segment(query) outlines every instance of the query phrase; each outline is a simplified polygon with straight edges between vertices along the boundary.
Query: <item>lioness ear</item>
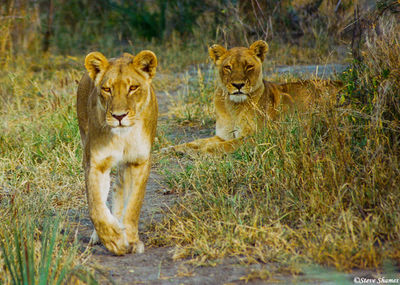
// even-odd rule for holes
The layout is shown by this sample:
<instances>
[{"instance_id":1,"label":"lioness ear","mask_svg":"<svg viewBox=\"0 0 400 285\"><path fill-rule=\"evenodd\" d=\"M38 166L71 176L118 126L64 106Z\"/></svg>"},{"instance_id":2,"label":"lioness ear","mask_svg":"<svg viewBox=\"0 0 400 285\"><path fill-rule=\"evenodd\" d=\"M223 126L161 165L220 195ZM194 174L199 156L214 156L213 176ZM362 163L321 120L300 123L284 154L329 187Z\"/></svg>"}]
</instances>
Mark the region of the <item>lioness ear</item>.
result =
<instances>
[{"instance_id":1,"label":"lioness ear","mask_svg":"<svg viewBox=\"0 0 400 285\"><path fill-rule=\"evenodd\" d=\"M144 50L135 56L133 63L135 67L136 67L143 72L147 74L148 74L149 78L155 77L154 76L156 72L157 62L157 58L155 54L151 51L147 50Z\"/></svg>"},{"instance_id":2,"label":"lioness ear","mask_svg":"<svg viewBox=\"0 0 400 285\"><path fill-rule=\"evenodd\" d=\"M255 42L248 48L251 50L255 53L256 56L260 58L261 62L263 62L265 58L265 54L267 53L268 49L269 48L267 43L266 42L262 40L259 40Z\"/></svg>"},{"instance_id":3,"label":"lioness ear","mask_svg":"<svg viewBox=\"0 0 400 285\"><path fill-rule=\"evenodd\" d=\"M210 58L214 61L215 64L220 59L222 55L224 55L227 51L223 46L216 44L215 44L210 47L209 48L209 54Z\"/></svg>"},{"instance_id":4,"label":"lioness ear","mask_svg":"<svg viewBox=\"0 0 400 285\"><path fill-rule=\"evenodd\" d=\"M85 61L85 67L87 70L90 77L95 81L97 76L100 72L104 72L106 68L107 68L109 64L107 59L106 58L102 53L98 52L91 52L86 56Z\"/></svg>"}]
</instances>

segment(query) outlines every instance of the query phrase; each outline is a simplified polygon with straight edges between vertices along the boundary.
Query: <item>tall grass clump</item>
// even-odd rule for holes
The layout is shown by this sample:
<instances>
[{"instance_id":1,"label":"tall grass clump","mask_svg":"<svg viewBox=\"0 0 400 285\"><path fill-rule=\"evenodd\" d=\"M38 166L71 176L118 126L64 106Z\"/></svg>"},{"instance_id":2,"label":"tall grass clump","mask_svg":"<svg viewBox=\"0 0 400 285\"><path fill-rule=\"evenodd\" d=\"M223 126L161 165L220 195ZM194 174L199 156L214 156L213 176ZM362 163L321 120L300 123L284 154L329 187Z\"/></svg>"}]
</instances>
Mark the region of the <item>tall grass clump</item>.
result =
<instances>
[{"instance_id":1,"label":"tall grass clump","mask_svg":"<svg viewBox=\"0 0 400 285\"><path fill-rule=\"evenodd\" d=\"M169 175L167 181L172 188L183 194L180 203L172 209L162 224L155 227L160 229L152 242L177 246L174 257L190 257L201 263L227 256L235 256L249 262L264 262L275 261L282 264L308 262L332 266L345 271L355 268L378 268L388 259L400 262L400 213L398 209L400 198L399 124L398 93L400 81L399 74L399 23L393 18L385 18L381 23L381 32L369 34L364 55L364 62L344 73L345 88L335 101L323 96L307 113L291 115L279 122L271 122L264 131L254 136L236 152L223 158L203 157L183 166L181 172Z\"/></svg>"},{"instance_id":2,"label":"tall grass clump","mask_svg":"<svg viewBox=\"0 0 400 285\"><path fill-rule=\"evenodd\" d=\"M354 68L344 74L344 78L348 83L345 95L350 103L359 107L363 118L366 122L370 123L378 129L384 129L398 139L398 134L400 131L400 95L398 91L400 87L400 23L397 17L385 13L380 19L375 28L367 33L365 47L362 53L364 60L354 63Z\"/></svg>"},{"instance_id":3,"label":"tall grass clump","mask_svg":"<svg viewBox=\"0 0 400 285\"><path fill-rule=\"evenodd\" d=\"M62 222L60 217L54 217L45 219L16 219L4 225L7 228L2 233L0 243L1 254L4 264L4 273L1 278L5 284L65 284L74 279L79 279L83 281L94 281L93 277L81 267L75 264L79 257L79 246L76 240L71 243L69 230L64 222Z\"/></svg>"}]
</instances>

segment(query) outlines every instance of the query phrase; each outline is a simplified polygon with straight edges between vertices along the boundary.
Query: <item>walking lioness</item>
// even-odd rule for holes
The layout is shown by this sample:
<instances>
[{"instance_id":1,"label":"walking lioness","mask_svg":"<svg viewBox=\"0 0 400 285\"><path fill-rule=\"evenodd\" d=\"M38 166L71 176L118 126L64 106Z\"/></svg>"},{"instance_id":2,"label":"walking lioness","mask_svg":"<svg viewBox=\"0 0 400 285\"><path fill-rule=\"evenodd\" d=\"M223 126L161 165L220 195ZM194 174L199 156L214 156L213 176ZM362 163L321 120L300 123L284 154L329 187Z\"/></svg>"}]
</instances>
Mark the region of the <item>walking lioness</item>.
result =
<instances>
[{"instance_id":1,"label":"walking lioness","mask_svg":"<svg viewBox=\"0 0 400 285\"><path fill-rule=\"evenodd\" d=\"M83 148L83 165L85 173L86 189L90 216L95 228L91 241L95 243L99 240L113 253L120 255L131 252L144 252L144 246L138 235L138 222L146 185L150 170L150 150L155 136L158 112L158 105L151 83L156 71L157 59L154 53L150 51L143 51L135 56L127 53L117 59L107 60L100 52L92 52L86 56L85 65L87 72L80 81L77 94L77 110L79 126ZM110 171L113 166L118 166L118 180L113 192L112 207L112 213L107 206L106 202L110 186Z\"/></svg>"}]
</instances>

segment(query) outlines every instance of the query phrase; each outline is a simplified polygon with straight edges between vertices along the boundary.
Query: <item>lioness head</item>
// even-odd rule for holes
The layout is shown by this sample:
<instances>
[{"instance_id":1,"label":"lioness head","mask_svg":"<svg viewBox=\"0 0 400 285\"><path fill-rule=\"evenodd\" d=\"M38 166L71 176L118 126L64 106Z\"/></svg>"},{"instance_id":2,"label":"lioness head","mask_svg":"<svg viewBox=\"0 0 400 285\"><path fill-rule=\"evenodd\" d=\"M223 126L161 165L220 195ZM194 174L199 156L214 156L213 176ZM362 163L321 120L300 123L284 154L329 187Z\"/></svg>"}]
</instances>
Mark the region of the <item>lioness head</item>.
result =
<instances>
[{"instance_id":1,"label":"lioness head","mask_svg":"<svg viewBox=\"0 0 400 285\"><path fill-rule=\"evenodd\" d=\"M155 74L157 63L157 59L154 53L146 50L141 52L135 56L125 53L122 57L108 61L104 55L99 52L93 52L88 54L85 59L85 66L89 75L97 88L100 117L104 120L105 124L113 128L119 128L130 127L135 123L135 119L147 105L150 99L151 94L151 81Z\"/></svg>"},{"instance_id":2,"label":"lioness head","mask_svg":"<svg viewBox=\"0 0 400 285\"><path fill-rule=\"evenodd\" d=\"M221 46L216 44L211 46L209 49L209 55L216 65L218 69L222 88L229 94L229 99L234 102L238 103L246 101L252 93L263 85L262 78L262 63L268 50L268 44L261 40L260 40L253 43L249 48L243 47L236 47L228 50Z\"/></svg>"}]
</instances>

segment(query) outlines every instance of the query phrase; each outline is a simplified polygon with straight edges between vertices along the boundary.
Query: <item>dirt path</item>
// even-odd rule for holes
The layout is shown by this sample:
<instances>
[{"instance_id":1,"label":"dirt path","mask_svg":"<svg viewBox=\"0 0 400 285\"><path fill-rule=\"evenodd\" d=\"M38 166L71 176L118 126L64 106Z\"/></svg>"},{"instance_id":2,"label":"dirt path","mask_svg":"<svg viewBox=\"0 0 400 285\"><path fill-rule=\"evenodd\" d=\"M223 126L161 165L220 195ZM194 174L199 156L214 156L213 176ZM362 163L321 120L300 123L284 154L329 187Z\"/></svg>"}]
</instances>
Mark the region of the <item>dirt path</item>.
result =
<instances>
[{"instance_id":1,"label":"dirt path","mask_svg":"<svg viewBox=\"0 0 400 285\"><path fill-rule=\"evenodd\" d=\"M102 284L219 284L266 284L279 282L290 283L302 281L307 282L304 278L276 273L278 267L271 264L265 264L241 265L237 259L229 258L219 261L219 265L212 267L194 267L185 263L185 260L177 261L172 260L173 248L147 248L143 254L131 254L123 256L116 256L111 254L101 245L97 245L92 248L92 255L89 261L96 268L103 272L103 277L99 275ZM141 213L140 228L138 232L142 233L151 223L161 221L163 210L171 206L179 198L174 194L166 195L163 183L163 178L152 169L147 187L145 199ZM165 114L168 110L169 99L185 87L181 84L169 92L170 97L166 96L166 92L158 92L157 95L160 108L160 120L165 120ZM81 227L79 235L81 239L82 245L86 247L93 229L87 214L80 220ZM268 281L250 278L255 272L268 272ZM195 70L189 70L184 76L195 77ZM304 71L313 72L313 68L307 67ZM317 279L307 281L319 283ZM197 133L198 136L204 136L204 133ZM162 74L158 76L168 76Z\"/></svg>"},{"instance_id":2,"label":"dirt path","mask_svg":"<svg viewBox=\"0 0 400 285\"><path fill-rule=\"evenodd\" d=\"M143 254L130 254L123 256L116 256L107 251L103 245L97 245L92 248L92 255L89 262L102 274L97 274L101 284L267 284L273 282L278 282L291 283L299 279L295 277L282 275L277 273L275 277L267 282L259 279L245 281L247 277L254 272L263 271L273 273L277 268L271 264L263 264L241 265L236 258L227 258L221 261L217 266L201 267L194 267L186 263L185 260L174 261L172 257L173 255L173 248L169 247L147 248ZM146 198L142 209L139 233L143 232L150 223L160 221L162 214L162 210L172 205L177 198L174 194L165 195L163 187L160 184L162 178L152 170L147 187ZM87 216L80 221L81 225L80 234L82 243L86 247L94 227Z\"/></svg>"},{"instance_id":3,"label":"dirt path","mask_svg":"<svg viewBox=\"0 0 400 285\"><path fill-rule=\"evenodd\" d=\"M250 274L253 270L269 269L270 265L262 265L256 264L249 266L240 265L237 260L230 258L222 260L222 263L214 267L195 267L185 264L185 260L175 261L172 259L173 253L173 248L168 247L152 248L147 248L143 254L131 254L123 256L116 256L110 253L101 245L97 245L92 248L92 254L90 262L105 275L98 274L102 284L149 284L245 284L245 281L240 279ZM159 183L163 178L152 171L147 187L145 202L142 209L140 227L139 232L143 232L148 224L161 219L162 209L173 204L177 197L173 194L165 195L162 187ZM83 225L81 229L82 243L86 246L93 228L90 219L86 218L80 221ZM254 280L246 284L266 284L260 280Z\"/></svg>"}]
</instances>

